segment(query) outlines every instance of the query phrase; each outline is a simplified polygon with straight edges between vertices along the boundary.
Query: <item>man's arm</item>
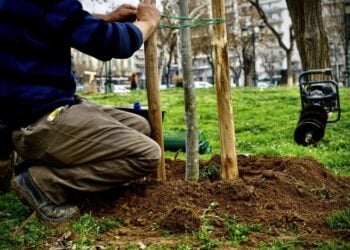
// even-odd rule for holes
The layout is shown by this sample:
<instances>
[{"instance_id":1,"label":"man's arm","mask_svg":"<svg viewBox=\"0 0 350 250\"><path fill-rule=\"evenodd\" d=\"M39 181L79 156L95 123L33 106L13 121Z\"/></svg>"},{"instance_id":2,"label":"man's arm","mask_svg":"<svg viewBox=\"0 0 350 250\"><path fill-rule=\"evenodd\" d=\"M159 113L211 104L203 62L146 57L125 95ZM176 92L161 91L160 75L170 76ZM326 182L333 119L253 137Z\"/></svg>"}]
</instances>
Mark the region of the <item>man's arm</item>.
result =
<instances>
[{"instance_id":1,"label":"man's arm","mask_svg":"<svg viewBox=\"0 0 350 250\"><path fill-rule=\"evenodd\" d=\"M140 3L137 8L133 5L125 4L122 5L112 12L107 14L93 14L94 17L100 19L104 20L106 22L133 22L133 24L139 28L142 33L144 42L155 29L160 18L160 14L158 10L152 5L150 0L143 3Z\"/></svg>"},{"instance_id":2,"label":"man's arm","mask_svg":"<svg viewBox=\"0 0 350 250\"><path fill-rule=\"evenodd\" d=\"M141 47L143 42L148 38L155 28L160 17L158 10L152 5L150 0L144 3L139 5L136 11L136 15L137 21L133 22L116 22L116 20L120 20L121 16L119 11L124 10L128 13L123 15L130 17L135 15L130 14L130 9L132 13L134 8L127 8L123 7L113 12L113 15L108 15L106 21L96 18L87 12L83 10L81 3L77 0L62 0L53 5L46 15L47 24L52 30L52 35L59 41L64 41L64 43L96 58L105 61L114 58L128 58Z\"/></svg>"}]
</instances>

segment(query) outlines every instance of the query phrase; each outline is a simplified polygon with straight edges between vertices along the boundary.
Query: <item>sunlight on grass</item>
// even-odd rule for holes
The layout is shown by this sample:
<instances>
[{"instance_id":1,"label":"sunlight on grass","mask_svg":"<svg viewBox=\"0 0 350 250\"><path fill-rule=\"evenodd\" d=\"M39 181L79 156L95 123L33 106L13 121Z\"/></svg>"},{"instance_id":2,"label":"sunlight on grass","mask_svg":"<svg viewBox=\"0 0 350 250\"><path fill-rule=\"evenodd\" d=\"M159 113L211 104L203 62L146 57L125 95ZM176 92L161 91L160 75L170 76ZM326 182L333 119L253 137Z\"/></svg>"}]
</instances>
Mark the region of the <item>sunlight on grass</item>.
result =
<instances>
[{"instance_id":1,"label":"sunlight on grass","mask_svg":"<svg viewBox=\"0 0 350 250\"><path fill-rule=\"evenodd\" d=\"M232 88L232 103L234 114L237 153L255 155L309 157L315 158L337 174L350 175L350 88L340 88L340 94L342 113L341 121L327 125L324 138L320 141L316 147L311 146L305 147L297 145L294 141L294 131L298 121L301 107L298 87L288 88L269 88L261 90L254 88ZM208 159L214 154L220 154L220 135L219 130L215 88L210 89L196 89L197 111L198 129L204 133L212 149L212 153L199 156L203 159ZM161 91L162 110L166 112L163 125L163 130L173 130L184 131L186 127L184 105L183 89L174 88ZM112 95L88 96L94 103L132 107L134 102L139 101L143 107L147 107L147 96L145 91L139 90L123 96ZM174 152L166 152L166 157L173 158ZM186 154L181 153L178 157L184 159Z\"/></svg>"}]
</instances>

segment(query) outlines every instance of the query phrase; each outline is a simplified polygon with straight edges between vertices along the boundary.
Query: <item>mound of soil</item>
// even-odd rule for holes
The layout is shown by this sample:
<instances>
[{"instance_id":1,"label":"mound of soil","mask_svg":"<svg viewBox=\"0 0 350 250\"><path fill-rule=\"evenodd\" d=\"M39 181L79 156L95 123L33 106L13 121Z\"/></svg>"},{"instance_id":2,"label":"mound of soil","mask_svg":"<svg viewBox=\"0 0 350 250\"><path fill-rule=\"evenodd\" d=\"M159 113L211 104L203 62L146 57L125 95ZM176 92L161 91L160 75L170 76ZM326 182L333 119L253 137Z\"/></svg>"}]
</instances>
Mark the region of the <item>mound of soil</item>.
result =
<instances>
[{"instance_id":1,"label":"mound of soil","mask_svg":"<svg viewBox=\"0 0 350 250\"><path fill-rule=\"evenodd\" d=\"M229 249L232 244L227 243L227 230L224 230L224 222L233 219L238 223L259 224L263 227L261 231L249 233L247 242L241 243L240 247L249 249L260 246L261 242L266 243L279 240L300 240L306 249L326 240L335 239L349 240L350 231L330 229L326 223L326 218L335 211L350 207L350 178L334 176L319 163L310 158L268 157L249 157L239 156L238 161L240 176L238 181L223 181L219 179L218 169L220 165L220 156L213 156L210 161L200 161L201 176L207 178L202 178L198 183L184 182L185 170L185 161L166 159L167 181L160 182L150 178L141 183L134 183L117 191L93 198L85 208L86 212L90 212L97 217L106 217L110 216L122 218L123 222L122 226L107 232L98 237L101 245L113 245L121 247L131 244L139 244L140 248L151 245L165 245L174 247L179 244L188 244L199 247L200 245L192 232L199 230L205 221L214 227L210 237L220 239L222 249ZM171 235L165 236L165 231Z\"/></svg>"}]
</instances>

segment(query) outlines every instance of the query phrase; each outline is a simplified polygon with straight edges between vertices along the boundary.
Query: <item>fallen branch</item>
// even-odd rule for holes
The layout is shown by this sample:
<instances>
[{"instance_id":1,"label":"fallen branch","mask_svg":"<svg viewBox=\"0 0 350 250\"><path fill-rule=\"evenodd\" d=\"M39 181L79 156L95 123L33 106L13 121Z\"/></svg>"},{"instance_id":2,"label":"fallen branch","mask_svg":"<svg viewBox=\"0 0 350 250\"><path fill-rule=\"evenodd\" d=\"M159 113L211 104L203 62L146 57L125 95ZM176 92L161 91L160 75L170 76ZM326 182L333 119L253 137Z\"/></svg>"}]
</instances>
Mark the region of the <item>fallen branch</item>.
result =
<instances>
[{"instance_id":1,"label":"fallen branch","mask_svg":"<svg viewBox=\"0 0 350 250\"><path fill-rule=\"evenodd\" d=\"M36 214L35 210L34 212L32 212L30 216L22 222L22 224L16 229L12 235L14 237L18 235L29 222Z\"/></svg>"}]
</instances>

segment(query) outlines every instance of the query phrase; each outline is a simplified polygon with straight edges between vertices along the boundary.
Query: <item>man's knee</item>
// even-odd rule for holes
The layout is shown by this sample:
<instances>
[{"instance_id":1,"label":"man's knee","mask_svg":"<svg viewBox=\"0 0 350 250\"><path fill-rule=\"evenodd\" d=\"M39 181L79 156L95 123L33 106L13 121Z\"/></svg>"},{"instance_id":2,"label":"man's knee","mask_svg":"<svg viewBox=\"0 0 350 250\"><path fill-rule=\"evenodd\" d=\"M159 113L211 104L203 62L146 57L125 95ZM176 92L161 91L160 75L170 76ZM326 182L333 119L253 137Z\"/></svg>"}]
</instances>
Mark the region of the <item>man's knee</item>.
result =
<instances>
[{"instance_id":1,"label":"man's knee","mask_svg":"<svg viewBox=\"0 0 350 250\"><path fill-rule=\"evenodd\" d=\"M160 163L161 157L161 149L159 145L156 142L152 141L147 151L147 155L141 159L140 163L141 163L143 169L148 172L152 172L156 170Z\"/></svg>"},{"instance_id":2,"label":"man's knee","mask_svg":"<svg viewBox=\"0 0 350 250\"><path fill-rule=\"evenodd\" d=\"M154 143L152 147L152 156L149 158L151 159L150 162L150 167L154 169L153 170L157 169L158 165L159 166L161 159L161 149L159 145L155 142Z\"/></svg>"},{"instance_id":3,"label":"man's knee","mask_svg":"<svg viewBox=\"0 0 350 250\"><path fill-rule=\"evenodd\" d=\"M151 132L151 128L149 123L147 119L143 118L144 119L140 119L140 127L139 131L144 134L148 136L150 136Z\"/></svg>"}]
</instances>

